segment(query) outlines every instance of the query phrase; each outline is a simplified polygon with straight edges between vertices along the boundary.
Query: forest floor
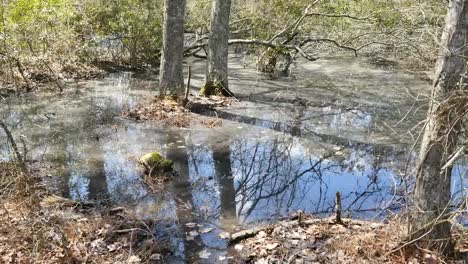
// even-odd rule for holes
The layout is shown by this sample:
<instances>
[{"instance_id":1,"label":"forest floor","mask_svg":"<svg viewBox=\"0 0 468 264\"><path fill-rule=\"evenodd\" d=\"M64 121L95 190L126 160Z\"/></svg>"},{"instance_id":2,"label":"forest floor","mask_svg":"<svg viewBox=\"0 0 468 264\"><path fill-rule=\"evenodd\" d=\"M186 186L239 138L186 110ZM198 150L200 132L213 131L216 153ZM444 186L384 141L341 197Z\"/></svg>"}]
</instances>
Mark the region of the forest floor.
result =
<instances>
[{"instance_id":1,"label":"forest floor","mask_svg":"<svg viewBox=\"0 0 468 264\"><path fill-rule=\"evenodd\" d=\"M17 167L10 164L0 163L0 181L2 203L0 207L0 263L158 263L162 255L167 251L166 247L153 237L153 225L152 221L138 219L130 211L120 207L111 207L103 204L81 203L73 201L48 193L41 185L40 179L31 174L19 171Z\"/></svg>"},{"instance_id":2,"label":"forest floor","mask_svg":"<svg viewBox=\"0 0 468 264\"><path fill-rule=\"evenodd\" d=\"M431 252L416 244L408 245L404 244L405 225L397 219L384 223L346 219L339 223L330 218L324 218L318 219L311 216L304 216L301 221L297 220L286 220L261 228L257 228L233 235L238 239L234 247L244 259L254 263L410 263L414 264L423 263L427 264L436 263L464 263L468 260L454 260L446 259L436 252ZM459 252L468 252L468 239L461 240L460 233L457 237Z\"/></svg>"}]
</instances>

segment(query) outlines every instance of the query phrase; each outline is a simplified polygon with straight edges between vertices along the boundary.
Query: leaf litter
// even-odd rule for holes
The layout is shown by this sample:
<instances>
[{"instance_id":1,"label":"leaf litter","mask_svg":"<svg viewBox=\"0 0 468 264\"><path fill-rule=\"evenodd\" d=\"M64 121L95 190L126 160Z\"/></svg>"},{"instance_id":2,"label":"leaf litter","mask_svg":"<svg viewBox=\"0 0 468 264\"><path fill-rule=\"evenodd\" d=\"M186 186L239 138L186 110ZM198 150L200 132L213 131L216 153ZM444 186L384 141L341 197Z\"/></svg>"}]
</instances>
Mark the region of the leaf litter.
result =
<instances>
[{"instance_id":1,"label":"leaf litter","mask_svg":"<svg viewBox=\"0 0 468 264\"><path fill-rule=\"evenodd\" d=\"M352 264L359 263L410 263L415 264L438 263L464 263L463 260L446 260L440 254L426 250L421 250L416 247L401 247L405 231L403 225L395 219L386 224L382 223L347 219L343 219L343 223L337 223L331 218L318 219L311 216L306 216L299 223L298 219L279 221L273 224L242 231L231 235L231 244L241 257L243 262L250 263L346 263Z\"/></svg>"}]
</instances>

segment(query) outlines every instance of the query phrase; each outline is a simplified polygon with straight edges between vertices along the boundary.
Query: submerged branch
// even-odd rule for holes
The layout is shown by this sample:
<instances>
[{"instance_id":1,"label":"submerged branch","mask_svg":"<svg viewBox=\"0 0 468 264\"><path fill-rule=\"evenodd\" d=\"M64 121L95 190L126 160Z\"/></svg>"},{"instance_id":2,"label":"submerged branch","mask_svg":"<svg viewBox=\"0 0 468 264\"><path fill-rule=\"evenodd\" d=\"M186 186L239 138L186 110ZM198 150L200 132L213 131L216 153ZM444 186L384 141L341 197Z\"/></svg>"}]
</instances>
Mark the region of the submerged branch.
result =
<instances>
[{"instance_id":1,"label":"submerged branch","mask_svg":"<svg viewBox=\"0 0 468 264\"><path fill-rule=\"evenodd\" d=\"M308 13L307 16L318 16L332 18L345 18L355 20L359 20L361 21L370 19L370 16L365 17L361 17L353 16L349 14L342 14L324 13Z\"/></svg>"},{"instance_id":2,"label":"submerged branch","mask_svg":"<svg viewBox=\"0 0 468 264\"><path fill-rule=\"evenodd\" d=\"M21 154L13 137L11 132L4 122L1 119L0 121L0 126L4 131L7 137L8 142L10 142L10 144L13 150L17 160L19 162L22 164L24 164L24 160Z\"/></svg>"}]
</instances>

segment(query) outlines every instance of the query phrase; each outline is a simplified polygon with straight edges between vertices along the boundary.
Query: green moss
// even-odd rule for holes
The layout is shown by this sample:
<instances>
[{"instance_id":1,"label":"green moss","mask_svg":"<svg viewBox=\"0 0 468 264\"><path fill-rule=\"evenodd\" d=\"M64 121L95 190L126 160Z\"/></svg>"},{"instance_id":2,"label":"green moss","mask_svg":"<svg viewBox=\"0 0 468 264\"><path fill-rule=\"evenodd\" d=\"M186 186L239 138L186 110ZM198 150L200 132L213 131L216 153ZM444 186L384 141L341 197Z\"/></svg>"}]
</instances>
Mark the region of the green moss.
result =
<instances>
[{"instance_id":1,"label":"green moss","mask_svg":"<svg viewBox=\"0 0 468 264\"><path fill-rule=\"evenodd\" d=\"M171 172L173 169L173 162L163 157L160 153L156 152L151 152L147 154L140 158L139 162L145 167L147 171L152 173L153 175L154 173Z\"/></svg>"},{"instance_id":2,"label":"green moss","mask_svg":"<svg viewBox=\"0 0 468 264\"><path fill-rule=\"evenodd\" d=\"M213 80L215 81L209 81L202 86L200 90L200 94L207 97L214 95L219 96L232 96L232 92L231 92L225 88L223 82L218 80Z\"/></svg>"},{"instance_id":3,"label":"green moss","mask_svg":"<svg viewBox=\"0 0 468 264\"><path fill-rule=\"evenodd\" d=\"M208 97L214 95L222 95L223 86L222 82L216 80L214 81L210 81L206 83L202 87L200 91L200 94Z\"/></svg>"}]
</instances>

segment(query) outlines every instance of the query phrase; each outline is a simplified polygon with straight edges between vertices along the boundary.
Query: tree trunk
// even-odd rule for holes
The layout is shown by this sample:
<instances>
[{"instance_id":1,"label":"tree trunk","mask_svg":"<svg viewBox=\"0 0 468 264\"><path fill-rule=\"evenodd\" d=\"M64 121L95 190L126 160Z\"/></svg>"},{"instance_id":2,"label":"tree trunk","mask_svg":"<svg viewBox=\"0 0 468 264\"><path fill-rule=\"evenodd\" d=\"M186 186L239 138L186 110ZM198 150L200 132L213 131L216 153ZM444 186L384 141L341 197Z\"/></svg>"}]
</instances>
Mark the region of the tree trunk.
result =
<instances>
[{"instance_id":1,"label":"tree trunk","mask_svg":"<svg viewBox=\"0 0 468 264\"><path fill-rule=\"evenodd\" d=\"M229 29L229 21L231 4L231 0L213 0L211 19L211 28L208 46L208 70L205 89L203 94L207 96L214 94L221 94L225 96L231 96L232 94L228 87L228 51Z\"/></svg>"},{"instance_id":2,"label":"tree trunk","mask_svg":"<svg viewBox=\"0 0 468 264\"><path fill-rule=\"evenodd\" d=\"M184 47L184 23L186 0L165 0L164 24L163 37L162 56L160 70L160 96L162 97L168 95L176 97L182 97L184 94L184 90L183 67L182 67Z\"/></svg>"},{"instance_id":3,"label":"tree trunk","mask_svg":"<svg viewBox=\"0 0 468 264\"><path fill-rule=\"evenodd\" d=\"M414 192L414 203L415 209L411 221L411 234L413 239L421 239L430 243L433 248L449 252L453 249L450 233L451 225L447 220L450 212L449 204L451 197L451 176L452 166L445 166L455 150L462 119L468 108L465 84L462 76L465 72L465 58L467 51L466 47L468 28L468 0L451 0L449 6L445 28L442 36L440 52L435 68L435 78L428 115L428 119L421 144L419 163L417 169L416 182Z\"/></svg>"}]
</instances>

